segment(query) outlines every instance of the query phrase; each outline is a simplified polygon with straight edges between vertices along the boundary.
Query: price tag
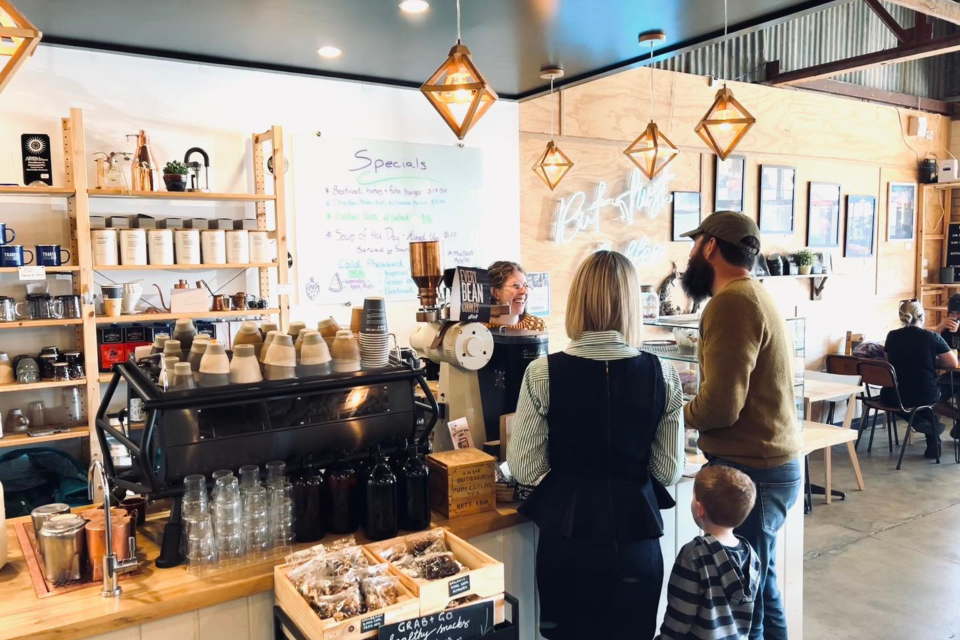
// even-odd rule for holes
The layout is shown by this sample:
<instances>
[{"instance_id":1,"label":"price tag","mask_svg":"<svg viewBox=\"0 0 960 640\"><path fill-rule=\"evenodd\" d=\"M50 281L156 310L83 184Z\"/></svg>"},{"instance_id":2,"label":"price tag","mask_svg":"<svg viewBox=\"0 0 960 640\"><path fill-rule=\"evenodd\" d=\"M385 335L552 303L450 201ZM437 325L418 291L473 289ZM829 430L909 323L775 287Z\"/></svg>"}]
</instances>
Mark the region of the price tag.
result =
<instances>
[{"instance_id":1,"label":"price tag","mask_svg":"<svg viewBox=\"0 0 960 640\"><path fill-rule=\"evenodd\" d=\"M382 627L384 624L384 614L383 613L362 619L361 626L361 633L366 633Z\"/></svg>"},{"instance_id":2,"label":"price tag","mask_svg":"<svg viewBox=\"0 0 960 640\"><path fill-rule=\"evenodd\" d=\"M470 577L469 575L449 581L448 593L451 598L467 592L471 590Z\"/></svg>"},{"instance_id":3,"label":"price tag","mask_svg":"<svg viewBox=\"0 0 960 640\"><path fill-rule=\"evenodd\" d=\"M276 291L277 295L291 295L293 291L292 284L288 283L281 284L276 284Z\"/></svg>"},{"instance_id":4,"label":"price tag","mask_svg":"<svg viewBox=\"0 0 960 640\"><path fill-rule=\"evenodd\" d=\"M44 266L21 266L19 269L19 281L28 281L45 280L46 276L46 271Z\"/></svg>"}]
</instances>

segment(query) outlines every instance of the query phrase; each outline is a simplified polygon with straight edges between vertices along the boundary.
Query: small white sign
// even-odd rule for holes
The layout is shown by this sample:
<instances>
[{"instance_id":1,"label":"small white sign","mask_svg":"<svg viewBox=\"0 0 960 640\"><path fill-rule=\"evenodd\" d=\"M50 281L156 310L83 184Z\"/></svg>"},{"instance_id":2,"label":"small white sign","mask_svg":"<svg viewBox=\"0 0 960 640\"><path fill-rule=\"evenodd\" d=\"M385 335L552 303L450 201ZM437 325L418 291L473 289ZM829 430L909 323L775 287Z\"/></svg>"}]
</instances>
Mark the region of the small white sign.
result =
<instances>
[{"instance_id":1,"label":"small white sign","mask_svg":"<svg viewBox=\"0 0 960 640\"><path fill-rule=\"evenodd\" d=\"M292 295L293 289L292 284L288 283L276 284L276 291L277 295Z\"/></svg>"},{"instance_id":2,"label":"small white sign","mask_svg":"<svg viewBox=\"0 0 960 640\"><path fill-rule=\"evenodd\" d=\"M550 276L549 272L531 272L526 275L529 288L526 308L526 312L532 315L540 317L546 317L550 315L551 308L550 289Z\"/></svg>"},{"instance_id":3,"label":"small white sign","mask_svg":"<svg viewBox=\"0 0 960 640\"><path fill-rule=\"evenodd\" d=\"M46 276L46 270L44 266L21 266L19 269L19 281L28 281L45 280Z\"/></svg>"},{"instance_id":4,"label":"small white sign","mask_svg":"<svg viewBox=\"0 0 960 640\"><path fill-rule=\"evenodd\" d=\"M452 442L455 449L461 449L474 448L474 443L468 422L465 416L447 423L450 433Z\"/></svg>"}]
</instances>

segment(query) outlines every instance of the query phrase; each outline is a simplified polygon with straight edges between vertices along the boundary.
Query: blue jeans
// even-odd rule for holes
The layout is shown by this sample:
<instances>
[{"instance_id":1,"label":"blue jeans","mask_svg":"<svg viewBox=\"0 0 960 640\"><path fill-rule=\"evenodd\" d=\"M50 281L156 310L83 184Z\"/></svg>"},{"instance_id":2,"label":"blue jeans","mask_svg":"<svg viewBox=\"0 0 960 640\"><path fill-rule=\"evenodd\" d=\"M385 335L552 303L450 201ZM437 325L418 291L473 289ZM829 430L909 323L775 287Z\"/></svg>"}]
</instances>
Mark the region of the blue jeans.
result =
<instances>
[{"instance_id":1,"label":"blue jeans","mask_svg":"<svg viewBox=\"0 0 960 640\"><path fill-rule=\"evenodd\" d=\"M760 469L748 467L713 457L708 464L728 466L740 470L751 478L757 486L757 498L755 506L744 522L734 531L750 543L758 555L761 565L760 594L755 603L752 624L749 639L754 640L787 640L787 626L782 598L777 584L776 567L776 555L777 533L784 525L787 512L795 503L800 493L802 484L802 471L798 459L771 469Z\"/></svg>"}]
</instances>

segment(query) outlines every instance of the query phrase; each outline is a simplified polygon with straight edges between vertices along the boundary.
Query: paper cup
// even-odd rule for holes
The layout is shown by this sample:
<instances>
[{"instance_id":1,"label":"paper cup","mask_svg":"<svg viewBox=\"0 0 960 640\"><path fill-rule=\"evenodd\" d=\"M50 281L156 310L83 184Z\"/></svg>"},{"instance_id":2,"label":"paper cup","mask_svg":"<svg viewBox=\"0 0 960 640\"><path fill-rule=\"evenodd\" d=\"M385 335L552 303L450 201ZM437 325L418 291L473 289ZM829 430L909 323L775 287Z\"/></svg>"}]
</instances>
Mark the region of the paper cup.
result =
<instances>
[{"instance_id":1,"label":"paper cup","mask_svg":"<svg viewBox=\"0 0 960 640\"><path fill-rule=\"evenodd\" d=\"M350 329L354 334L360 333L362 326L363 312L363 308L353 308L351 316Z\"/></svg>"},{"instance_id":2,"label":"paper cup","mask_svg":"<svg viewBox=\"0 0 960 640\"><path fill-rule=\"evenodd\" d=\"M388 334L385 302L382 297L370 297L365 299L364 303L361 327L361 332L369 334Z\"/></svg>"}]
</instances>

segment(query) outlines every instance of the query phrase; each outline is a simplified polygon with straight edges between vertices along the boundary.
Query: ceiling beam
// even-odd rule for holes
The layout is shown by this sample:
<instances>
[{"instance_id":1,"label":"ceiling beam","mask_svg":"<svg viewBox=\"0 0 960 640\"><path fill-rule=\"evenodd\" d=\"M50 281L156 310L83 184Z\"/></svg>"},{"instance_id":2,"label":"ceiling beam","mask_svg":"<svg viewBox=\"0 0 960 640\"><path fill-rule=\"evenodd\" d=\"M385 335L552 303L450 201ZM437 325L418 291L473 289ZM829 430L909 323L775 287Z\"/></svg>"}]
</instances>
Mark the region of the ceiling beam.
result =
<instances>
[{"instance_id":1,"label":"ceiling beam","mask_svg":"<svg viewBox=\"0 0 960 640\"><path fill-rule=\"evenodd\" d=\"M901 43L907 42L909 38L907 33L904 29L890 13L880 4L879 0L863 0L868 8L872 10L897 39Z\"/></svg>"},{"instance_id":2,"label":"ceiling beam","mask_svg":"<svg viewBox=\"0 0 960 640\"><path fill-rule=\"evenodd\" d=\"M932 17L956 24L960 24L960 4L952 0L886 0L892 4L898 5Z\"/></svg>"},{"instance_id":3,"label":"ceiling beam","mask_svg":"<svg viewBox=\"0 0 960 640\"><path fill-rule=\"evenodd\" d=\"M826 78L843 73L848 73L880 65L895 64L923 58L941 55L955 51L960 51L960 33L939 38L915 42L880 51L786 72L768 74L765 84L777 86L798 84Z\"/></svg>"},{"instance_id":4,"label":"ceiling beam","mask_svg":"<svg viewBox=\"0 0 960 640\"><path fill-rule=\"evenodd\" d=\"M797 89L808 90L870 102L918 110L953 117L960 114L960 105L950 102L883 90L834 80L824 79L797 85Z\"/></svg>"}]
</instances>

